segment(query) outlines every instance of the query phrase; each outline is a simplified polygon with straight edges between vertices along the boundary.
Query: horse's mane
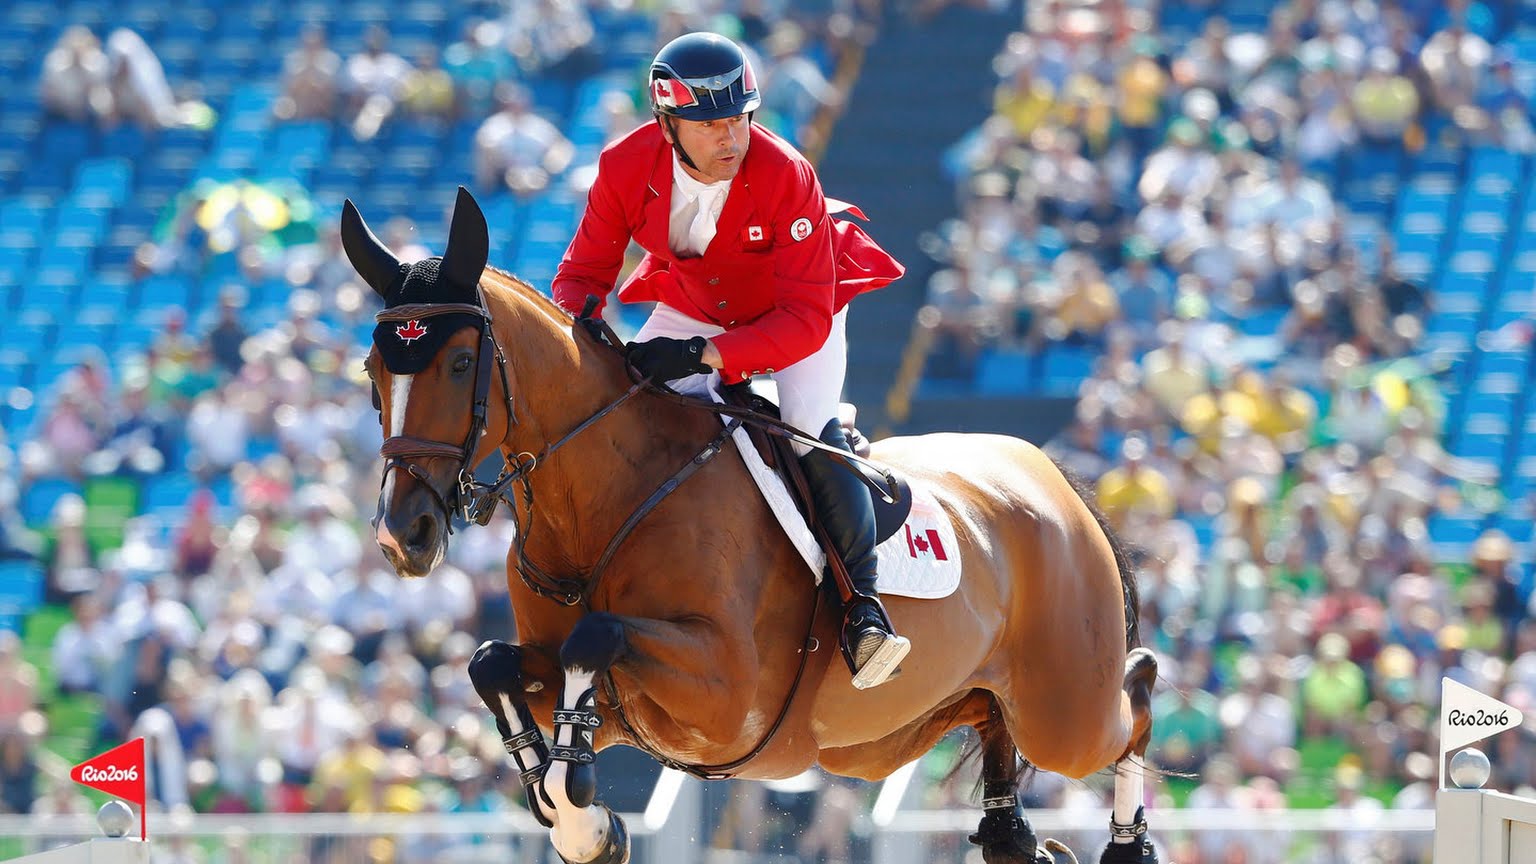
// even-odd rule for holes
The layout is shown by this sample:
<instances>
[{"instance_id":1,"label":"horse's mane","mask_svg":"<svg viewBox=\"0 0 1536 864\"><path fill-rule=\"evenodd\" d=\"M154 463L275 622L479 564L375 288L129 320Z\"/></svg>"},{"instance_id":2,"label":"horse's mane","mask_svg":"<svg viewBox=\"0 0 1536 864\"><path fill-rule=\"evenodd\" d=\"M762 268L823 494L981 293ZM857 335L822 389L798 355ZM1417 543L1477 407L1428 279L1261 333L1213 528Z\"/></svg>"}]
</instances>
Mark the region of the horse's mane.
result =
<instances>
[{"instance_id":1,"label":"horse's mane","mask_svg":"<svg viewBox=\"0 0 1536 864\"><path fill-rule=\"evenodd\" d=\"M546 294L534 288L532 284L508 271L493 265L487 265L486 270L503 278L515 292L544 311L565 322L573 322L575 317Z\"/></svg>"}]
</instances>

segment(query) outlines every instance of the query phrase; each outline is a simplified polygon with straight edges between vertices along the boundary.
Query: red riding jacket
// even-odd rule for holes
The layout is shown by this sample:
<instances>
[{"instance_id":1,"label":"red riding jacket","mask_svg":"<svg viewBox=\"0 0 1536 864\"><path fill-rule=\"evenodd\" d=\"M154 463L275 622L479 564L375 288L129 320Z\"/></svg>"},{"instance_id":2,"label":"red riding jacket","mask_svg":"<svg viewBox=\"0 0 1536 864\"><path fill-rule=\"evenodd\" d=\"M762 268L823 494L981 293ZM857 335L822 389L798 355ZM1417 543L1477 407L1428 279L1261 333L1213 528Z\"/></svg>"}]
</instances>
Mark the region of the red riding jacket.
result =
<instances>
[{"instance_id":1,"label":"red riding jacket","mask_svg":"<svg viewBox=\"0 0 1536 864\"><path fill-rule=\"evenodd\" d=\"M722 357L728 378L787 367L818 350L829 336L832 315L859 293L880 287L901 276L905 268L851 222L830 218L829 211L864 215L850 205L825 199L813 168L791 145L754 123L747 153L731 186L714 237L702 256L680 258L669 248L668 235L673 179L673 151L656 123L648 123L605 148L581 223L565 254L551 288L556 302L578 315L590 294L605 301L619 274L631 238L647 252L618 293L623 302L660 301L697 320L714 323L728 332L712 338Z\"/></svg>"}]
</instances>

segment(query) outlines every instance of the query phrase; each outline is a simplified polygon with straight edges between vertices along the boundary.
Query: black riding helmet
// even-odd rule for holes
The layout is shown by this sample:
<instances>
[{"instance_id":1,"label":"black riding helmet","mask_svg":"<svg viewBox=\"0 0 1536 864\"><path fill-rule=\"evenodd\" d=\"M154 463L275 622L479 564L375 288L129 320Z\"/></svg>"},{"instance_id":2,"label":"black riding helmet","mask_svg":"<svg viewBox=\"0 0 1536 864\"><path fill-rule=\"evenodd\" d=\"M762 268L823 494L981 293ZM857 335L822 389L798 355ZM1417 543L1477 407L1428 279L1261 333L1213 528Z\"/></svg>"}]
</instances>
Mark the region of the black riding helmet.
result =
<instances>
[{"instance_id":1,"label":"black riding helmet","mask_svg":"<svg viewBox=\"0 0 1536 864\"><path fill-rule=\"evenodd\" d=\"M648 77L649 100L654 116L670 130L680 159L689 167L697 167L677 143L673 118L695 121L716 120L754 112L761 101L754 74L744 51L731 40L714 33L698 32L677 37L663 47L652 62Z\"/></svg>"}]
</instances>

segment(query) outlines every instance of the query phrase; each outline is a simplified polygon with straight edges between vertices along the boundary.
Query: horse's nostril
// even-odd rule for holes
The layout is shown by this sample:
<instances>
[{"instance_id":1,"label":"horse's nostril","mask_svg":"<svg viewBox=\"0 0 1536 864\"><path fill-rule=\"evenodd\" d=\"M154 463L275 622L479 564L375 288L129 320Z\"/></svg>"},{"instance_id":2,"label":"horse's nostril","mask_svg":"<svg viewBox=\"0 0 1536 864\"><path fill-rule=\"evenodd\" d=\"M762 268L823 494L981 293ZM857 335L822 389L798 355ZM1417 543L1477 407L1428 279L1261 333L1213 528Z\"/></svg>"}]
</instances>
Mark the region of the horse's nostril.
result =
<instances>
[{"instance_id":1,"label":"horse's nostril","mask_svg":"<svg viewBox=\"0 0 1536 864\"><path fill-rule=\"evenodd\" d=\"M435 525L430 515L423 515L416 518L411 524L404 538L405 546L414 549L423 549L429 547L435 539Z\"/></svg>"}]
</instances>

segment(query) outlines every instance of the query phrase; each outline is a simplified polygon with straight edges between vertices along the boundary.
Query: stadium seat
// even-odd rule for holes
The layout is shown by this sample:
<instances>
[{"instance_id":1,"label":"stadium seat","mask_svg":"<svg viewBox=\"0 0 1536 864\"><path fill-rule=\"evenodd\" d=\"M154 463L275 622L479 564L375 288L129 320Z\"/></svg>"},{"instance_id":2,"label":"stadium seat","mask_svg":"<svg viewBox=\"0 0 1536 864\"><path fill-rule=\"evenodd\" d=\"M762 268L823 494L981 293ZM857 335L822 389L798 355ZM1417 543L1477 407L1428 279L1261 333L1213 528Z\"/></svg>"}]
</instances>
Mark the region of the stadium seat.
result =
<instances>
[{"instance_id":1,"label":"stadium seat","mask_svg":"<svg viewBox=\"0 0 1536 864\"><path fill-rule=\"evenodd\" d=\"M975 381L976 392L989 395L1024 394L1032 392L1036 389L1034 356L1026 352L1015 350L994 350L983 353L978 360Z\"/></svg>"},{"instance_id":2,"label":"stadium seat","mask_svg":"<svg viewBox=\"0 0 1536 864\"><path fill-rule=\"evenodd\" d=\"M23 520L31 528L41 528L47 524L58 499L67 494L78 494L82 491L78 483L63 477L53 476L43 476L32 481L30 485L23 487L19 507Z\"/></svg>"},{"instance_id":3,"label":"stadium seat","mask_svg":"<svg viewBox=\"0 0 1536 864\"><path fill-rule=\"evenodd\" d=\"M28 561L0 561L0 628L19 633L26 615L37 609L42 603L44 584L44 574L41 565Z\"/></svg>"},{"instance_id":4,"label":"stadium seat","mask_svg":"<svg viewBox=\"0 0 1536 864\"><path fill-rule=\"evenodd\" d=\"M178 275L162 275L148 277L138 285L136 305L140 311L173 308L188 309L192 300L192 286L190 280Z\"/></svg>"},{"instance_id":5,"label":"stadium seat","mask_svg":"<svg viewBox=\"0 0 1536 864\"><path fill-rule=\"evenodd\" d=\"M1043 387L1046 392L1056 394L1075 393L1082 381L1091 374L1095 352L1086 349L1054 344L1043 355Z\"/></svg>"},{"instance_id":6,"label":"stadium seat","mask_svg":"<svg viewBox=\"0 0 1536 864\"><path fill-rule=\"evenodd\" d=\"M144 480L140 493L140 512L146 514L174 515L179 516L185 509L189 501L200 486L197 480L191 475L171 467L164 473L149 476Z\"/></svg>"}]
</instances>

